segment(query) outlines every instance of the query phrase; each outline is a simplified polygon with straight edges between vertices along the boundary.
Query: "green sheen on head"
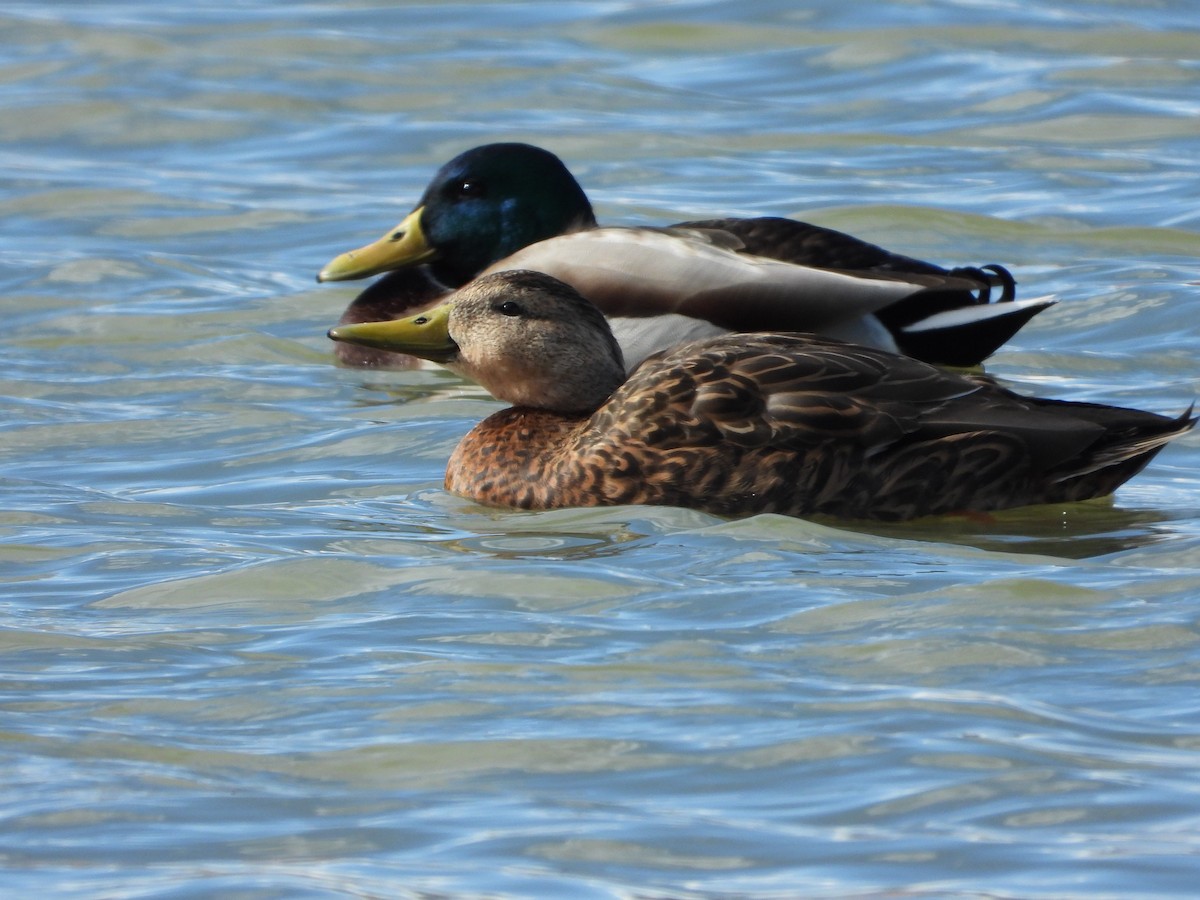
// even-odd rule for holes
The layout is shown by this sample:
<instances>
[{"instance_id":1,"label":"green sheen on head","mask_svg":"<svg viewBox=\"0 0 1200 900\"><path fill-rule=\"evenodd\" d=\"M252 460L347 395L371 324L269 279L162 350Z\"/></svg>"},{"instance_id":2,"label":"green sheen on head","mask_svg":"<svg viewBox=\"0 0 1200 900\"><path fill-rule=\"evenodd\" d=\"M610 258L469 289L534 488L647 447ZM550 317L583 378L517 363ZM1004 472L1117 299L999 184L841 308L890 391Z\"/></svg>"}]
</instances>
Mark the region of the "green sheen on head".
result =
<instances>
[{"instance_id":1,"label":"green sheen on head","mask_svg":"<svg viewBox=\"0 0 1200 900\"><path fill-rule=\"evenodd\" d=\"M440 168L418 204L423 208L422 227L427 242L436 254L433 264L437 276L450 284L462 284L493 263L534 242L596 225L592 207L581 187L558 157L543 149L523 143L495 143L468 150Z\"/></svg>"},{"instance_id":2,"label":"green sheen on head","mask_svg":"<svg viewBox=\"0 0 1200 900\"><path fill-rule=\"evenodd\" d=\"M596 225L591 205L581 187L558 157L543 149L523 143L496 143L477 147L454 158L437 172L415 209L400 223L371 244L339 255L320 271L318 282L354 279L409 266L428 264L439 281L452 287L464 284L490 265L531 244Z\"/></svg>"}]
</instances>

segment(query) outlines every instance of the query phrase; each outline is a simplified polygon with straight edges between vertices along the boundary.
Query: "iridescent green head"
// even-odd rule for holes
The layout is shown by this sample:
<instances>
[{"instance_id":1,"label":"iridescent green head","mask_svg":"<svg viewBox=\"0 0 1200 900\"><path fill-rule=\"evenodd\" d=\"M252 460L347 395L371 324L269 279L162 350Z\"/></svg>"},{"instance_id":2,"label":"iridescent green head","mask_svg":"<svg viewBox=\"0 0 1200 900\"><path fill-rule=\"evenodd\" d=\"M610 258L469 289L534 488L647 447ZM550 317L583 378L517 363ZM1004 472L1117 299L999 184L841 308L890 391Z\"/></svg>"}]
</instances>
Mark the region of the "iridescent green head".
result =
<instances>
[{"instance_id":1,"label":"iridescent green head","mask_svg":"<svg viewBox=\"0 0 1200 900\"><path fill-rule=\"evenodd\" d=\"M415 209L405 220L374 243L335 258L318 276L319 282L359 278L406 266L428 263L441 281L454 287L465 283L489 265L535 242L596 225L592 208L581 187L557 156L543 149L523 143L497 143L474 148L451 160L438 171Z\"/></svg>"}]
</instances>

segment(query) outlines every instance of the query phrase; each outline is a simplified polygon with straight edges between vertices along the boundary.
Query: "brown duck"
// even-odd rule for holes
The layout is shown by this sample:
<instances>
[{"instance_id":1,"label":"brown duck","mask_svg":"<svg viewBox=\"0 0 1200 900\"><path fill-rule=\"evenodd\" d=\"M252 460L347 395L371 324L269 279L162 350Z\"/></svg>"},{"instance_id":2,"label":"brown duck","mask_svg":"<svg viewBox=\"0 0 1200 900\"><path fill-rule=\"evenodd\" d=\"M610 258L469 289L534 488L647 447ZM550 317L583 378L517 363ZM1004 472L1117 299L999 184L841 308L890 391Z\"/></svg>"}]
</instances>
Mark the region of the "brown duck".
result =
<instances>
[{"instance_id":1,"label":"brown duck","mask_svg":"<svg viewBox=\"0 0 1200 900\"><path fill-rule=\"evenodd\" d=\"M576 506L648 504L690 507L720 515L779 514L896 520L938 514L1082 500L1109 494L1143 468L1166 443L1194 426L1191 409L1175 418L1118 407L1023 397L985 380L950 372L910 358L804 333L722 335L679 346L649 358L627 378L622 354L603 314L568 285L542 273L516 271L481 277L426 313L400 320L336 327L332 339L434 360L480 384L513 407L489 416L463 439L448 462L447 489L489 505L536 509Z\"/></svg>"}]
</instances>

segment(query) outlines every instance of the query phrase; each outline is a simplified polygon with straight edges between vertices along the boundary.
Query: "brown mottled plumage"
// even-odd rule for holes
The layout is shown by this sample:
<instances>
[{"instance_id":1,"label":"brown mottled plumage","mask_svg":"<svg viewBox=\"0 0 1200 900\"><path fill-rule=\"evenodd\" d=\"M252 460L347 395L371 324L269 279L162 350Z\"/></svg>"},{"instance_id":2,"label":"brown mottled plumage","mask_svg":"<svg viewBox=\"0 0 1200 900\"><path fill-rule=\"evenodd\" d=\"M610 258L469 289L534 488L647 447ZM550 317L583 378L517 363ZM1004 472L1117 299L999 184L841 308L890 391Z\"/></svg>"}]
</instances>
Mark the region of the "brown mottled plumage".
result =
<instances>
[{"instance_id":1,"label":"brown mottled plumage","mask_svg":"<svg viewBox=\"0 0 1200 900\"><path fill-rule=\"evenodd\" d=\"M727 335L686 344L649 359L625 381L621 355L601 313L569 287L539 272L508 272L478 279L426 314L406 320L333 329L331 337L425 356L477 380L497 397L518 404L488 417L466 436L449 459L446 488L488 504L533 509L588 505L649 504L692 507L723 515L775 513L897 520L942 513L992 510L1029 504L1073 501L1106 495L1143 468L1162 446L1194 425L1190 410L1176 419L1124 408L1022 397L982 379L963 376L902 356L803 334Z\"/></svg>"}]
</instances>

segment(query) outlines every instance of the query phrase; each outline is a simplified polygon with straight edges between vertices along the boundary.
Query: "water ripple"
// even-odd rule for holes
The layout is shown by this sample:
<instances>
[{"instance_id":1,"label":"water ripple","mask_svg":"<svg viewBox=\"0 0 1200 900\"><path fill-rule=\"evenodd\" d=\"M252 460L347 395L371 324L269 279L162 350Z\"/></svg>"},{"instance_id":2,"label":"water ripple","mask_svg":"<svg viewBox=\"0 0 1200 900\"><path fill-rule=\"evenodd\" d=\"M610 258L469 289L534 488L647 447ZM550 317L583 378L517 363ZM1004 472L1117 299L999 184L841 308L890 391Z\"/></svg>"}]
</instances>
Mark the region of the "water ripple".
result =
<instances>
[{"instance_id":1,"label":"water ripple","mask_svg":"<svg viewBox=\"0 0 1200 900\"><path fill-rule=\"evenodd\" d=\"M1059 298L988 365L1015 389L1177 413L1195 398L1197 183L1195 9L1177 0L1128 9L1093 0L1041 5L945 0L899 4L672 2L316 4L171 7L132 0L111 4L8 4L0 17L0 283L6 320L0 522L2 698L0 848L9 892L66 896L551 896L598 897L1191 897L1196 881L1200 528L1197 437L1179 440L1111 501L886 526L765 517L731 522L681 509L489 510L445 494L440 483L450 448L496 402L446 372L364 373L334 368L325 334L355 290L312 283L323 261L399 219L439 164L472 143L515 138L551 146L580 177L604 221L658 223L714 214L797 215L944 264L1004 262L1025 293Z\"/></svg>"}]
</instances>

